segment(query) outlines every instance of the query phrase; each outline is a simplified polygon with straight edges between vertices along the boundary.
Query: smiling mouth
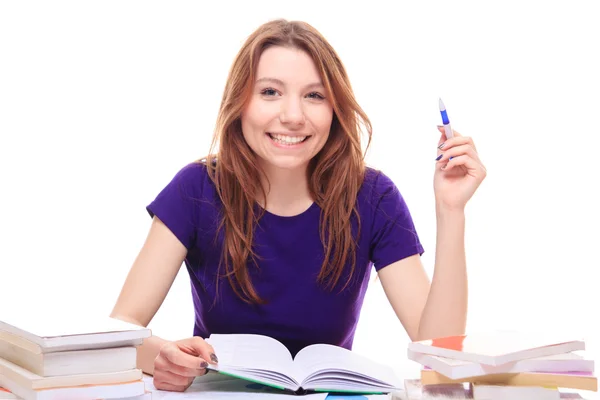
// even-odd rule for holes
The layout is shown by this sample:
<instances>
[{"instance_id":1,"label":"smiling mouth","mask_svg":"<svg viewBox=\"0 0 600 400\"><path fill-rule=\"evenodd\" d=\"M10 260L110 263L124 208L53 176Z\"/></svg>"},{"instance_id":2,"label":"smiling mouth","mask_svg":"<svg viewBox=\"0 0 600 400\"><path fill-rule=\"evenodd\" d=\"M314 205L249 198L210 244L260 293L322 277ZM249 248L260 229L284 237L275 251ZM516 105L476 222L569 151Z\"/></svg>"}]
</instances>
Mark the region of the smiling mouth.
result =
<instances>
[{"instance_id":1,"label":"smiling mouth","mask_svg":"<svg viewBox=\"0 0 600 400\"><path fill-rule=\"evenodd\" d=\"M290 146L300 144L305 142L312 137L311 135L303 136L292 136L273 134L269 132L265 133L270 137L270 139L276 143Z\"/></svg>"}]
</instances>

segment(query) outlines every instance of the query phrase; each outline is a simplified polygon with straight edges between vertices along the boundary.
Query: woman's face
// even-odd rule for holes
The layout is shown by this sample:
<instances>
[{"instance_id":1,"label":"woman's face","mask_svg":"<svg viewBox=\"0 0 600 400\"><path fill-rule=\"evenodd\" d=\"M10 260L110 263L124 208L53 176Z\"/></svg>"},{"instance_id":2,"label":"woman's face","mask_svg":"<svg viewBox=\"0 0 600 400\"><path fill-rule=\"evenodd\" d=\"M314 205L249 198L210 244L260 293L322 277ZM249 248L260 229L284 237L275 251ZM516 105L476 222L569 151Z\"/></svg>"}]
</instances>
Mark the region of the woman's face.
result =
<instances>
[{"instance_id":1,"label":"woman's face","mask_svg":"<svg viewBox=\"0 0 600 400\"><path fill-rule=\"evenodd\" d=\"M306 169L310 160L322 149L328 139L333 116L332 104L325 97L325 90L315 64L309 55L300 49L275 46L265 50L259 59L256 76L251 97L241 115L241 124L244 137L249 146L258 156L264 167L268 169Z\"/></svg>"}]
</instances>

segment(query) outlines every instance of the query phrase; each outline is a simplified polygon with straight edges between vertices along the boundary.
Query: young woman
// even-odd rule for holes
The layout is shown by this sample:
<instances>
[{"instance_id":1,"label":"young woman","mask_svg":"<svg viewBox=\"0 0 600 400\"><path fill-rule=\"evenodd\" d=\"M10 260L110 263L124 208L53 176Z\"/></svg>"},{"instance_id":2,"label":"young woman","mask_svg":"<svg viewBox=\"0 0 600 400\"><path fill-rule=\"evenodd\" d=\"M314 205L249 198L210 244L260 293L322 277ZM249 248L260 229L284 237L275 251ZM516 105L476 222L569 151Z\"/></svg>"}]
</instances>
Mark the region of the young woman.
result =
<instances>
[{"instance_id":1,"label":"young woman","mask_svg":"<svg viewBox=\"0 0 600 400\"><path fill-rule=\"evenodd\" d=\"M203 340L213 333L253 333L271 336L285 344L293 355L308 344L325 343L351 348L372 265L376 268L389 302L412 340L464 333L467 310L467 279L464 244L465 206L486 175L472 140L457 133L447 141L441 129L434 179L437 222L437 237L434 272L431 284L420 260L423 250L407 206L397 187L384 173L365 166L360 134L362 125L371 139L371 124L354 97L346 71L335 51L318 31L306 23L277 20L262 25L246 41L234 61L223 94L211 154L199 161L186 164L147 207L152 222L148 237L132 267L111 316L146 327L162 303L183 262L190 274L195 312L193 337L171 342L153 336L138 349L138 367L154 376L154 385L161 390L184 391L196 376L204 374L208 365L219 361L210 345Z\"/></svg>"}]
</instances>

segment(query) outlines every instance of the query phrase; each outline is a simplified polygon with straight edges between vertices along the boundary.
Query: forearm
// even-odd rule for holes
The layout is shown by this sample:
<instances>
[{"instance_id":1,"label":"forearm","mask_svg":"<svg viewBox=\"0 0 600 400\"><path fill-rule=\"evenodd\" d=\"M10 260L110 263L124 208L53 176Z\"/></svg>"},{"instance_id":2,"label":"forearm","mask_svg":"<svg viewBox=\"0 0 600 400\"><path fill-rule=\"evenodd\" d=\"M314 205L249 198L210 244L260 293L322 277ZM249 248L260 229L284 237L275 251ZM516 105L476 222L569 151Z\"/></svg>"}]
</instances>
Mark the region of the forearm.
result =
<instances>
[{"instance_id":1,"label":"forearm","mask_svg":"<svg viewBox=\"0 0 600 400\"><path fill-rule=\"evenodd\" d=\"M468 289L464 240L465 232L465 220L464 211L446 210L437 207L437 234L434 272L431 285L426 304L422 313L419 325L419 340L427 339L464 333L466 325L468 296Z\"/></svg>"},{"instance_id":2,"label":"forearm","mask_svg":"<svg viewBox=\"0 0 600 400\"><path fill-rule=\"evenodd\" d=\"M168 341L159 337L153 335L148 338L144 339L142 344L137 347L136 356L136 367L142 370L145 374L153 375L154 369L154 361L160 352L160 348ZM136 319L131 317L127 314L123 313L118 313L114 309L110 316L113 318L117 319L142 327L146 327L147 323L143 323Z\"/></svg>"},{"instance_id":3,"label":"forearm","mask_svg":"<svg viewBox=\"0 0 600 400\"><path fill-rule=\"evenodd\" d=\"M168 341L156 336L151 336L143 341L143 344L137 348L137 368L142 369L143 372L150 375L153 375L154 369L154 361L158 355L161 347Z\"/></svg>"}]
</instances>

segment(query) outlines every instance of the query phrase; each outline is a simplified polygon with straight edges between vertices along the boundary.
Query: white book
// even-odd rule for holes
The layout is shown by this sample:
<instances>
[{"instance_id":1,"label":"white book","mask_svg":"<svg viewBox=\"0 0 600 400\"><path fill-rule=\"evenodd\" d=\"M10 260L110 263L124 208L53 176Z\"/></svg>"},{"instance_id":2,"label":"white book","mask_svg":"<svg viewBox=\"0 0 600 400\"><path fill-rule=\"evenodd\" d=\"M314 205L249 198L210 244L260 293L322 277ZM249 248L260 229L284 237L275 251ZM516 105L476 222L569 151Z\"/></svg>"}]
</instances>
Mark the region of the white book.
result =
<instances>
[{"instance_id":1,"label":"white book","mask_svg":"<svg viewBox=\"0 0 600 400\"><path fill-rule=\"evenodd\" d=\"M76 317L43 313L34 316L23 313L6 317L0 316L0 332L8 333L14 344L24 348L28 348L34 352L41 352L64 351L127 346L135 346L141 344L142 340L151 336L150 329L108 317Z\"/></svg>"},{"instance_id":2,"label":"white book","mask_svg":"<svg viewBox=\"0 0 600 400\"><path fill-rule=\"evenodd\" d=\"M75 374L88 374L114 372L132 369L136 368L137 349L133 346L95 349L89 350L55 351L45 352L43 348L28 340L1 330L0 335L0 357L41 376L55 376Z\"/></svg>"},{"instance_id":3,"label":"white book","mask_svg":"<svg viewBox=\"0 0 600 400\"><path fill-rule=\"evenodd\" d=\"M104 385L130 382L142 379L144 373L139 369L135 369L117 372L96 374L78 374L49 377L43 377L31 372L8 361L0 358L0 374L15 384L27 389L38 390L55 388L59 387L93 385ZM6 386L10 391L10 387Z\"/></svg>"},{"instance_id":4,"label":"white book","mask_svg":"<svg viewBox=\"0 0 600 400\"><path fill-rule=\"evenodd\" d=\"M456 400L477 399L473 393L473 385L469 384L450 384L428 385L423 385L419 379L407 379L405 382L406 391L403 396L399 396L401 400ZM533 394L527 388L523 392L519 392L518 388L509 387L508 390L512 396L505 399L514 400L533 400L538 399L535 396L521 395L523 393ZM559 392L559 399L577 399L584 400L578 393L571 392ZM489 395L485 390L478 392L480 398ZM491 385L480 385L481 386L493 386ZM498 395L498 393L493 394Z\"/></svg>"},{"instance_id":5,"label":"white book","mask_svg":"<svg viewBox=\"0 0 600 400\"><path fill-rule=\"evenodd\" d=\"M23 387L13 381L4 375L0 373L0 386L4 387L23 400L87 400L110 399L121 399L129 397L141 396L145 394L145 386L143 380L119 384L64 387L48 389L34 389Z\"/></svg>"},{"instance_id":6,"label":"white book","mask_svg":"<svg viewBox=\"0 0 600 400\"><path fill-rule=\"evenodd\" d=\"M492 385L472 384L473 400L510 400L519 399L552 400L561 400L561 394L557 388L549 388L538 386L514 386Z\"/></svg>"},{"instance_id":7,"label":"white book","mask_svg":"<svg viewBox=\"0 0 600 400\"><path fill-rule=\"evenodd\" d=\"M14 400L19 399L19 397L13 394L13 393L6 389L2 387L0 387L0 399L3 400Z\"/></svg>"},{"instance_id":8,"label":"white book","mask_svg":"<svg viewBox=\"0 0 600 400\"><path fill-rule=\"evenodd\" d=\"M419 353L466 361L470 361L495 366L525 359L542 357L577 351L585 350L585 344L584 340L551 333L522 332L514 331L492 331L488 332L478 332L462 335L445 337L412 342L408 346L408 350Z\"/></svg>"},{"instance_id":9,"label":"white book","mask_svg":"<svg viewBox=\"0 0 600 400\"><path fill-rule=\"evenodd\" d=\"M0 387L0 400L22 400L22 398L17 396L4 388ZM153 400L152 394L150 391L145 393L138 396L128 397L123 397L114 400ZM101 400L100 398L96 400Z\"/></svg>"},{"instance_id":10,"label":"white book","mask_svg":"<svg viewBox=\"0 0 600 400\"><path fill-rule=\"evenodd\" d=\"M326 344L317 344L306 347L298 352L294 358L283 344L276 340L267 336L247 334L232 334L230 335L211 335L207 340L213 347L219 359L218 365L210 365L209 369L231 376L266 385L283 390L299 393L306 391L339 392L370 394L381 394L403 389L403 381L398 378L390 367L375 362L344 348Z\"/></svg>"},{"instance_id":11,"label":"white book","mask_svg":"<svg viewBox=\"0 0 600 400\"><path fill-rule=\"evenodd\" d=\"M448 358L423 354L408 350L407 354L409 359L438 372L452 379L460 379L494 374L505 373L538 372L561 373L572 371L585 372L594 372L595 365L594 360L585 359L583 356L574 352L521 360L507 363L498 366L494 366L470 361L457 360Z\"/></svg>"}]
</instances>

